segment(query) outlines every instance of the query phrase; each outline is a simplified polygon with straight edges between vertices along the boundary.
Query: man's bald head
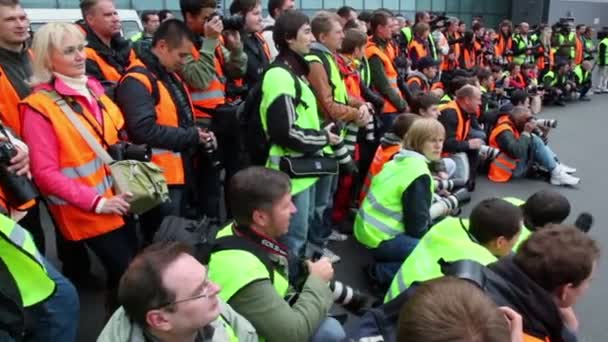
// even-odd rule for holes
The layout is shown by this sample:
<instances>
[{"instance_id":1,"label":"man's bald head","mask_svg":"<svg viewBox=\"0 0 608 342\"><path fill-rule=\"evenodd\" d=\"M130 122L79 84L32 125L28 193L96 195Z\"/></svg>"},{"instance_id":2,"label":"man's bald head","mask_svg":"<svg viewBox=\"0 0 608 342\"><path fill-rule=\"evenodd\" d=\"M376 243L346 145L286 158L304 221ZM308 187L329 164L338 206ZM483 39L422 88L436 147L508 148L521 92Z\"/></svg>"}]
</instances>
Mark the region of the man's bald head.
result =
<instances>
[{"instance_id":1,"label":"man's bald head","mask_svg":"<svg viewBox=\"0 0 608 342\"><path fill-rule=\"evenodd\" d=\"M475 113L481 105L481 90L477 87L470 85L466 85L455 92L456 100L462 109L468 113Z\"/></svg>"}]
</instances>

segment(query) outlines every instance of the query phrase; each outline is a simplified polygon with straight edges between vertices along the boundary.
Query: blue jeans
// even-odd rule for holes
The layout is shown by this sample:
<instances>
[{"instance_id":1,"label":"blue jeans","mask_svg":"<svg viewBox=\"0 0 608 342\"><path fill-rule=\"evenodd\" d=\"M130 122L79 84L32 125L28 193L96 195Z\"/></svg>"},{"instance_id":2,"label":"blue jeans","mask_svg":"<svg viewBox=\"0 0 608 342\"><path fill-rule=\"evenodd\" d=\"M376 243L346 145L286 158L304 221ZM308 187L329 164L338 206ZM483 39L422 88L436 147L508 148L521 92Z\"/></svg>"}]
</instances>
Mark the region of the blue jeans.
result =
<instances>
[{"instance_id":1,"label":"blue jeans","mask_svg":"<svg viewBox=\"0 0 608 342\"><path fill-rule=\"evenodd\" d=\"M288 249L289 253L289 277L292 281L297 277L300 267L301 259L304 255L309 232L309 226L312 221L315 204L315 192L316 184L291 197L292 201L298 211L291 217L289 226L288 233L279 239Z\"/></svg>"},{"instance_id":2,"label":"blue jeans","mask_svg":"<svg viewBox=\"0 0 608 342\"><path fill-rule=\"evenodd\" d=\"M44 259L48 275L56 283L56 290L54 294L44 302L40 304L27 309L36 320L31 336L31 341L38 341L42 342L53 341L64 341L69 342L76 341L77 332L79 324L79 299L77 291L72 284L60 273L55 268L51 263Z\"/></svg>"},{"instance_id":3,"label":"blue jeans","mask_svg":"<svg viewBox=\"0 0 608 342\"><path fill-rule=\"evenodd\" d=\"M376 262L373 267L373 271L372 271L376 281L381 285L388 286L392 281L395 275L405 260L418 244L420 240L404 234L400 234L394 238L383 242L376 248L371 250L372 255Z\"/></svg>"},{"instance_id":4,"label":"blue jeans","mask_svg":"<svg viewBox=\"0 0 608 342\"><path fill-rule=\"evenodd\" d=\"M527 174L528 168L532 163L537 163L548 170L550 173L557 165L556 156L550 148L546 145L544 143L541 138L534 134L532 134L530 149L527 155L521 158L517 164L516 168L513 173L513 177L519 178L523 177Z\"/></svg>"},{"instance_id":5,"label":"blue jeans","mask_svg":"<svg viewBox=\"0 0 608 342\"><path fill-rule=\"evenodd\" d=\"M344 329L336 319L331 317L326 317L321 323L314 334L310 339L311 342L340 342L346 340L346 335Z\"/></svg>"},{"instance_id":6,"label":"blue jeans","mask_svg":"<svg viewBox=\"0 0 608 342\"><path fill-rule=\"evenodd\" d=\"M315 184L315 197L314 208L312 220L309 228L308 241L320 247L324 247L327 243L328 239L331 234L332 225L331 220L331 211L333 207L333 197L337 188L338 182L338 175L332 175L330 176L322 176Z\"/></svg>"}]
</instances>

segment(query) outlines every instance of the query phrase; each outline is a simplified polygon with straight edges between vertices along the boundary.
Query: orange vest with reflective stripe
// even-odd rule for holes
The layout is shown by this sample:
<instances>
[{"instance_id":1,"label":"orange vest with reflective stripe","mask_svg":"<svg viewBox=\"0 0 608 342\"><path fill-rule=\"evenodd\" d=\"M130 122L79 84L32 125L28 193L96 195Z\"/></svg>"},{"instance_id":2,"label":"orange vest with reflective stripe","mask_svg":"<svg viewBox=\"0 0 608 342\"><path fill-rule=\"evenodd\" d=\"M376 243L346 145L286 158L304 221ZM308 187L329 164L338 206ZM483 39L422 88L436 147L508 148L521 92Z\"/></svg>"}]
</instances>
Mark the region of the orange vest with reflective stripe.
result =
<instances>
[{"instance_id":1,"label":"orange vest with reflective stripe","mask_svg":"<svg viewBox=\"0 0 608 342\"><path fill-rule=\"evenodd\" d=\"M537 59L536 64L538 68L539 72L543 70L547 67L547 63L548 65L549 71L552 67L553 68L555 57L554 59L554 54L555 54L553 49L549 49L549 58L546 58L544 54L543 53L545 52L545 48L541 46L538 51L543 55L540 55Z\"/></svg>"},{"instance_id":2,"label":"orange vest with reflective stripe","mask_svg":"<svg viewBox=\"0 0 608 342\"><path fill-rule=\"evenodd\" d=\"M185 184L185 175L181 153L159 148L152 148L152 156L151 161L161 168L168 185L180 185ZM156 123L159 125L174 127L179 127L178 111L175 103L168 90L164 84L157 80L159 100L155 107L156 115ZM139 81L152 93L153 88L149 78L145 75L141 73L128 71L124 78L131 77ZM139 66L146 67L140 60L135 60L130 67ZM173 75L179 80L179 76ZM185 83L183 88L186 89ZM193 103L189 100L190 104Z\"/></svg>"},{"instance_id":3,"label":"orange vest with reflective stripe","mask_svg":"<svg viewBox=\"0 0 608 342\"><path fill-rule=\"evenodd\" d=\"M28 106L43 115L52 125L59 147L59 167L62 174L74 181L94 189L98 195L108 198L115 196L112 186L112 181L110 170L89 146L56 103L43 91L39 91L25 98L20 106ZM90 211L85 211L51 194L45 194L48 201L49 209L62 234L66 239L76 241L94 237L107 233L123 226L124 222L122 216L96 214L93 207ZM83 105L83 115L78 115L83 124L97 140L100 144L104 144L91 124L95 125L98 132L103 132L104 141L111 145L118 142L118 130L125 124L120 109L104 94L99 100L103 116L103 125L100 125L93 115Z\"/></svg>"},{"instance_id":4,"label":"orange vest with reflective stripe","mask_svg":"<svg viewBox=\"0 0 608 342\"><path fill-rule=\"evenodd\" d=\"M423 44L419 42L417 38L414 39L413 38L408 47L409 50L415 49L418 59L421 59L427 56L428 54L427 48Z\"/></svg>"},{"instance_id":5,"label":"orange vest with reflective stripe","mask_svg":"<svg viewBox=\"0 0 608 342\"><path fill-rule=\"evenodd\" d=\"M397 84L397 78L398 74L396 69L393 63L393 60L389 58L388 54L380 48L374 42L369 42L366 48L366 57L369 59L375 55L379 57L382 60L386 76L391 86L399 96L402 96L399 88ZM383 113L397 113L398 109L392 104L388 98L384 97L385 101L384 104Z\"/></svg>"},{"instance_id":6,"label":"orange vest with reflective stripe","mask_svg":"<svg viewBox=\"0 0 608 342\"><path fill-rule=\"evenodd\" d=\"M499 36L497 43L495 47L496 55L498 57L503 57L507 50L512 50L512 37L505 39L502 33L500 33ZM512 57L510 56L506 58L509 62L512 61Z\"/></svg>"},{"instance_id":7,"label":"orange vest with reflective stripe","mask_svg":"<svg viewBox=\"0 0 608 342\"><path fill-rule=\"evenodd\" d=\"M419 83L419 87L423 93L427 93L429 91L429 87L428 83L416 75L409 77L406 82L406 83L408 86L408 87L415 83Z\"/></svg>"},{"instance_id":8,"label":"orange vest with reflective stripe","mask_svg":"<svg viewBox=\"0 0 608 342\"><path fill-rule=\"evenodd\" d=\"M476 59L475 52L474 48L470 49L466 48L463 48L462 54L463 60L462 58L463 63L464 64L460 66L464 68L465 69L471 69L475 66L476 62Z\"/></svg>"},{"instance_id":9,"label":"orange vest with reflective stripe","mask_svg":"<svg viewBox=\"0 0 608 342\"><path fill-rule=\"evenodd\" d=\"M458 43L456 44L450 45L450 53L454 53L454 60L450 61L447 54L443 56L443 61L441 66L441 70L444 71L454 70L458 68L459 66L459 58L461 50L461 45L462 44ZM460 38L460 35L457 31L454 35L455 40L456 39Z\"/></svg>"},{"instance_id":10,"label":"orange vest with reflective stripe","mask_svg":"<svg viewBox=\"0 0 608 342\"><path fill-rule=\"evenodd\" d=\"M85 47L85 52L87 59L94 61L100 68L106 80L113 82L117 82L121 79L122 75L117 69L108 63L93 49L89 47ZM132 49L129 54L129 62L132 63L137 59L133 50Z\"/></svg>"},{"instance_id":11,"label":"orange vest with reflective stripe","mask_svg":"<svg viewBox=\"0 0 608 342\"><path fill-rule=\"evenodd\" d=\"M214 61L215 73L214 77L209 84L206 89L197 89L192 87L188 87L194 108L194 114L196 118L210 118L210 114L198 107L213 109L218 106L226 103L226 79L224 75L222 65L216 53L214 57ZM194 46L192 49L192 55L195 61L200 59L200 52ZM220 55L222 54L220 49Z\"/></svg>"},{"instance_id":12,"label":"orange vest with reflective stripe","mask_svg":"<svg viewBox=\"0 0 608 342\"><path fill-rule=\"evenodd\" d=\"M457 114L457 122L456 139L459 141L465 141L469 134L471 127L470 119L466 116L465 116L455 100L439 106L440 113L444 111L444 110L451 109L455 110Z\"/></svg>"},{"instance_id":13,"label":"orange vest with reflective stripe","mask_svg":"<svg viewBox=\"0 0 608 342\"><path fill-rule=\"evenodd\" d=\"M360 192L360 203L362 203L365 197L368 192L371 185L372 178L380 172L385 164L391 160L395 154L397 154L401 149L401 144L384 147L381 144L377 149L372 162L369 168L368 173L364 179L364 183Z\"/></svg>"},{"instance_id":14,"label":"orange vest with reflective stripe","mask_svg":"<svg viewBox=\"0 0 608 342\"><path fill-rule=\"evenodd\" d=\"M513 158L501 151L499 155L493 160L489 167L488 178L495 182L508 182L512 177L512 172L516 169L518 160ZM500 149L500 148L496 140L499 135L505 131L511 131L518 140L521 134L515 129L513 122L510 119L508 115L506 115L499 118L495 127L490 134L489 145L492 147Z\"/></svg>"}]
</instances>

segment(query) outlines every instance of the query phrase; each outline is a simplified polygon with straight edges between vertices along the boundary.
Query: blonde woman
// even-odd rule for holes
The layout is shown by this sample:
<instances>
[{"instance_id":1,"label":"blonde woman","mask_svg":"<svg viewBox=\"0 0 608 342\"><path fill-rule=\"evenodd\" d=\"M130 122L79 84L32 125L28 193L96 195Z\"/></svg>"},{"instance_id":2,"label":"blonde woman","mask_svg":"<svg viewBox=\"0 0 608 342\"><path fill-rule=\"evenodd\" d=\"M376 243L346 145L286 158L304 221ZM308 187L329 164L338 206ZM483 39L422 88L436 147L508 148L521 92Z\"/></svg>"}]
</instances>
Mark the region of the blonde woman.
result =
<instances>
[{"instance_id":1,"label":"blonde woman","mask_svg":"<svg viewBox=\"0 0 608 342\"><path fill-rule=\"evenodd\" d=\"M23 137L30 149L32 174L47 202L51 214L64 238L71 241L83 241L100 259L106 270L109 293L109 308L115 306L115 293L120 277L134 254L132 230L125 228L123 217L129 211L128 194L114 195L109 170L88 145L67 117L57 98L63 100L76 114L81 122L103 147L107 147L118 142L123 122L121 111L105 94L100 82L85 75L85 37L75 25L64 23L51 23L42 27L35 35L32 46L34 57L32 82L33 92L19 104L23 127Z\"/></svg>"},{"instance_id":2,"label":"blonde woman","mask_svg":"<svg viewBox=\"0 0 608 342\"><path fill-rule=\"evenodd\" d=\"M444 126L435 119L423 118L414 121L406 136L404 147L390 162L386 163L380 172L372 180L370 189L364 200L356 217L354 228L355 236L360 243L369 248L376 262L368 271L371 278L382 286L388 286L401 265L431 225L431 219L429 214L434 186L429 168L429 162L440 160L445 134Z\"/></svg>"}]
</instances>

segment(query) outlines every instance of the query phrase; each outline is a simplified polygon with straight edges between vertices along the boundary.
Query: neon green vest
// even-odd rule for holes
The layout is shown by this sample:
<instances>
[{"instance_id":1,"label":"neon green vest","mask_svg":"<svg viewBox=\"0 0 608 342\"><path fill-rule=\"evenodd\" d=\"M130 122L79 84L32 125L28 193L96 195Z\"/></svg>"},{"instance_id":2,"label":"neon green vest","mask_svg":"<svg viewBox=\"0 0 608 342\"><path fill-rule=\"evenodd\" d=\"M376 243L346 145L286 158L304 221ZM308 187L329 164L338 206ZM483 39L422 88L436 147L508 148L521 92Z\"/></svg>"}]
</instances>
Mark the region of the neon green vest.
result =
<instances>
[{"instance_id":1,"label":"neon green vest","mask_svg":"<svg viewBox=\"0 0 608 342\"><path fill-rule=\"evenodd\" d=\"M361 66L360 68L361 78L363 82L366 87L370 87L371 83L371 74L369 62L367 58L363 57L361 60Z\"/></svg>"},{"instance_id":2,"label":"neon green vest","mask_svg":"<svg viewBox=\"0 0 608 342\"><path fill-rule=\"evenodd\" d=\"M551 86L555 86L556 85L558 81L556 75L554 71L548 71L543 77L543 83L547 78L551 79L551 83L550 84Z\"/></svg>"},{"instance_id":3,"label":"neon green vest","mask_svg":"<svg viewBox=\"0 0 608 342\"><path fill-rule=\"evenodd\" d=\"M424 281L443 276L437 261L442 258L446 261L454 261L464 259L470 259L486 265L497 260L486 248L472 241L465 231L463 226L468 230L469 220L464 218L461 225L460 219L455 217L447 217L432 227L424 236L414 250L404 262L393 280L385 297L384 302L390 301L406 290L412 283ZM520 244L529 237L530 232L526 227L522 227L518 241L512 250L517 250ZM512 197L502 198L516 206L521 206L525 201Z\"/></svg>"},{"instance_id":4,"label":"neon green vest","mask_svg":"<svg viewBox=\"0 0 608 342\"><path fill-rule=\"evenodd\" d=\"M589 71L585 71L582 67L581 63L574 68L573 72L576 77L577 84L581 85L582 84L586 82L590 77L591 75Z\"/></svg>"},{"instance_id":5,"label":"neon green vest","mask_svg":"<svg viewBox=\"0 0 608 342\"><path fill-rule=\"evenodd\" d=\"M428 41L429 39L429 47L431 51L431 54L434 60L438 60L437 51L435 40L432 34L432 32L429 36Z\"/></svg>"},{"instance_id":6,"label":"neon green vest","mask_svg":"<svg viewBox=\"0 0 608 342\"><path fill-rule=\"evenodd\" d=\"M238 342L239 340L234 330L222 315L220 315L220 318L221 322L220 322L225 329L228 335L229 339L227 342Z\"/></svg>"},{"instance_id":7,"label":"neon green vest","mask_svg":"<svg viewBox=\"0 0 608 342\"><path fill-rule=\"evenodd\" d=\"M440 277L443 275L437 260L442 258L446 261L454 261L464 259L470 259L486 265L497 260L486 248L472 241L461 226L460 219L455 217L447 217L432 227L423 237L412 253L408 256L394 278L384 299L385 303L393 299L410 287L413 282L420 281L424 281ZM468 220L463 220L467 222L464 226L468 226Z\"/></svg>"},{"instance_id":8,"label":"neon green vest","mask_svg":"<svg viewBox=\"0 0 608 342\"><path fill-rule=\"evenodd\" d=\"M130 40L133 42L135 42L141 39L142 39L143 35L143 32L139 32L137 33L132 36L131 36Z\"/></svg>"},{"instance_id":9,"label":"neon green vest","mask_svg":"<svg viewBox=\"0 0 608 342\"><path fill-rule=\"evenodd\" d=\"M354 232L356 239L362 244L370 248L377 248L380 243L395 237L406 232L403 216L403 208L402 197L403 193L415 179L423 175L431 177L426 159L419 155L405 155L401 151L392 161L388 162L378 174L372 178L371 187L360 208L355 219ZM431 185L428 191L433 192L433 181Z\"/></svg>"},{"instance_id":10,"label":"neon green vest","mask_svg":"<svg viewBox=\"0 0 608 342\"><path fill-rule=\"evenodd\" d=\"M263 97L260 106L261 123L263 128L266 133L268 132L267 117L267 111L269 107L275 99L282 95L286 95L295 99L296 95L296 90L293 78L286 69L275 67L267 71L262 82L262 89ZM297 116L294 124L301 128L319 130L321 129L317 108L316 99L313 93L307 84L302 79L298 78L301 89L301 100L295 109ZM282 156L289 156L296 157L303 154L275 144L271 144L268 160L266 166L273 169L279 169L279 161ZM318 177L291 178L292 195L296 195L310 187L318 180Z\"/></svg>"},{"instance_id":11,"label":"neon green vest","mask_svg":"<svg viewBox=\"0 0 608 342\"><path fill-rule=\"evenodd\" d=\"M324 68L329 65L329 70L326 70L332 91L334 101L338 103L344 104L348 104L348 95L346 87L333 55L329 53L322 51L316 50L315 49L316 53L312 53L305 56L305 59L310 63L316 62L321 64ZM322 59L325 59L325 64L324 62Z\"/></svg>"},{"instance_id":12,"label":"neon green vest","mask_svg":"<svg viewBox=\"0 0 608 342\"><path fill-rule=\"evenodd\" d=\"M524 50L524 52L520 54L513 57L513 62L517 64L532 63L534 62L534 57L530 55L526 55ZM517 45L518 49L525 49L529 46L530 38L528 37L527 36L525 40L521 35L514 35L513 38L513 43Z\"/></svg>"},{"instance_id":13,"label":"neon green vest","mask_svg":"<svg viewBox=\"0 0 608 342\"><path fill-rule=\"evenodd\" d=\"M453 100L451 96L450 95L446 93L447 94L444 94L442 98L440 100L440 104L444 104L452 101Z\"/></svg>"},{"instance_id":14,"label":"neon green vest","mask_svg":"<svg viewBox=\"0 0 608 342\"><path fill-rule=\"evenodd\" d=\"M261 261L254 255L248 251L232 249L234 250L223 250L212 253L208 267L209 271L209 279L220 286L221 290L219 294L220 298L227 302L241 289L254 281L264 279L271 279L267 269ZM289 288L289 284L285 277L275 270L274 273L274 281L273 285L282 298L286 296ZM219 238L233 235L232 228L232 222L219 231L216 238ZM238 272L227 272L227 270L238 270Z\"/></svg>"},{"instance_id":15,"label":"neon green vest","mask_svg":"<svg viewBox=\"0 0 608 342\"><path fill-rule=\"evenodd\" d=\"M48 275L44 265L43 258L40 254L29 232L4 215L0 214L0 257L7 267L19 290L24 307L28 307L36 304L50 297L54 292L56 287L55 283Z\"/></svg>"},{"instance_id":16,"label":"neon green vest","mask_svg":"<svg viewBox=\"0 0 608 342\"><path fill-rule=\"evenodd\" d=\"M412 28L410 27L405 27L401 29L401 31L404 36L406 40L407 46L412 41L413 35Z\"/></svg>"},{"instance_id":17,"label":"neon green vest","mask_svg":"<svg viewBox=\"0 0 608 342\"><path fill-rule=\"evenodd\" d=\"M592 52L588 52L593 50L595 46L594 47L594 42L592 38L587 38L583 36L583 37L580 38L583 40L583 44L585 48L584 54L584 58L587 59L593 59L593 55Z\"/></svg>"},{"instance_id":18,"label":"neon green vest","mask_svg":"<svg viewBox=\"0 0 608 342\"><path fill-rule=\"evenodd\" d=\"M605 66L607 63L608 65L608 37L606 37L598 44L598 65L603 66ZM605 52L604 56L600 56L600 49L599 47L601 46L604 45L605 47Z\"/></svg>"}]
</instances>

